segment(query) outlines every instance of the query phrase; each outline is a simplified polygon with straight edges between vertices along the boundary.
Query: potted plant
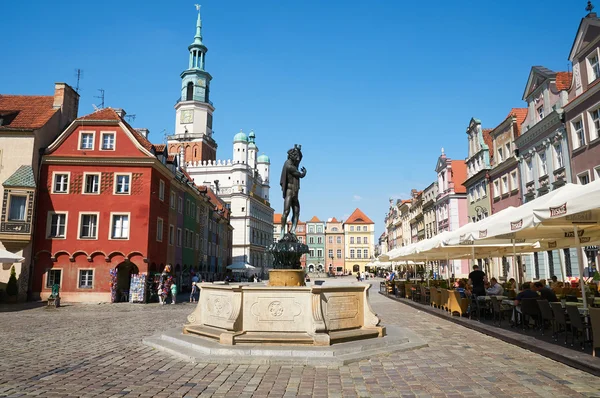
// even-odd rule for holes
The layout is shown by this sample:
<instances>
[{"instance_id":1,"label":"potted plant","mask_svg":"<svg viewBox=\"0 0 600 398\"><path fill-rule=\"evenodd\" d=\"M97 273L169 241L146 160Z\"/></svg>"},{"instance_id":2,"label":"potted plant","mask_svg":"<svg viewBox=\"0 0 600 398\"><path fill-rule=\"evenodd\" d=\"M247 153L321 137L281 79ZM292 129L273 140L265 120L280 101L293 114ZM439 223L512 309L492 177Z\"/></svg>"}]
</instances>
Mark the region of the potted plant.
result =
<instances>
[{"instance_id":1,"label":"potted plant","mask_svg":"<svg viewBox=\"0 0 600 398\"><path fill-rule=\"evenodd\" d=\"M17 301L18 291L18 286L14 264L11 268L10 276L8 282L6 286L6 293L8 297L8 302L15 302Z\"/></svg>"}]
</instances>

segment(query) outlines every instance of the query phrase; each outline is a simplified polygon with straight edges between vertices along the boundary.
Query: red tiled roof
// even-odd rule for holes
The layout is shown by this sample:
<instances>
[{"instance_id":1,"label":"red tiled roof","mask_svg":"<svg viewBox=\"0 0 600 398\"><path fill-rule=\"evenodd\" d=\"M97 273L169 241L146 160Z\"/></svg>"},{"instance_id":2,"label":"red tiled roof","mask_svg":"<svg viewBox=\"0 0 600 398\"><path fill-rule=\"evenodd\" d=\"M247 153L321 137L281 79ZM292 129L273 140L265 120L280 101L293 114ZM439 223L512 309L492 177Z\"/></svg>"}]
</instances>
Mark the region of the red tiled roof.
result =
<instances>
[{"instance_id":1,"label":"red tiled roof","mask_svg":"<svg viewBox=\"0 0 600 398\"><path fill-rule=\"evenodd\" d=\"M153 144L155 149L156 153L163 153L166 147L166 145L164 144Z\"/></svg>"},{"instance_id":2,"label":"red tiled roof","mask_svg":"<svg viewBox=\"0 0 600 398\"><path fill-rule=\"evenodd\" d=\"M560 91L565 90L569 90L572 80L572 72L558 72L556 73L555 82L556 88Z\"/></svg>"},{"instance_id":3,"label":"red tiled roof","mask_svg":"<svg viewBox=\"0 0 600 398\"><path fill-rule=\"evenodd\" d=\"M223 210L226 218L228 215L228 210L225 204L225 202L218 197L211 188L207 187L204 187L206 193L209 198L210 201L217 210Z\"/></svg>"},{"instance_id":4,"label":"red tiled roof","mask_svg":"<svg viewBox=\"0 0 600 398\"><path fill-rule=\"evenodd\" d=\"M175 161L175 155L168 155L167 160L167 162L171 162L171 163Z\"/></svg>"},{"instance_id":5,"label":"red tiled roof","mask_svg":"<svg viewBox=\"0 0 600 398\"><path fill-rule=\"evenodd\" d=\"M452 174L452 181L454 184L454 189L456 193L466 193L466 187L462 185L467 178L467 169L465 161L461 160L451 160Z\"/></svg>"},{"instance_id":6,"label":"red tiled roof","mask_svg":"<svg viewBox=\"0 0 600 398\"><path fill-rule=\"evenodd\" d=\"M358 208L355 209L355 210L349 217L345 222L345 224L374 224L374 222L368 217Z\"/></svg>"},{"instance_id":7,"label":"red tiled roof","mask_svg":"<svg viewBox=\"0 0 600 398\"><path fill-rule=\"evenodd\" d=\"M528 108L512 108L507 117L507 118L512 116L516 117L517 130L516 137L520 136L521 128L521 126L524 122L527 116L528 112Z\"/></svg>"},{"instance_id":8,"label":"red tiled roof","mask_svg":"<svg viewBox=\"0 0 600 398\"><path fill-rule=\"evenodd\" d=\"M273 218L273 223L277 225L281 224L282 214L280 213L274 213Z\"/></svg>"},{"instance_id":9,"label":"red tiled roof","mask_svg":"<svg viewBox=\"0 0 600 398\"><path fill-rule=\"evenodd\" d=\"M334 217L333 217L330 222L334 223L338 223L339 221Z\"/></svg>"},{"instance_id":10,"label":"red tiled roof","mask_svg":"<svg viewBox=\"0 0 600 398\"><path fill-rule=\"evenodd\" d=\"M490 158L493 158L493 139L490 133L494 130L489 128L483 128L482 131L484 143L488 146Z\"/></svg>"},{"instance_id":11,"label":"red tiled roof","mask_svg":"<svg viewBox=\"0 0 600 398\"><path fill-rule=\"evenodd\" d=\"M0 95L0 117L4 118L4 125L0 125L0 130L34 130L43 127L48 121L60 108L53 108L54 96L35 96L13 95Z\"/></svg>"},{"instance_id":12,"label":"red tiled roof","mask_svg":"<svg viewBox=\"0 0 600 398\"><path fill-rule=\"evenodd\" d=\"M308 222L320 222L320 221L317 216L313 216Z\"/></svg>"}]
</instances>

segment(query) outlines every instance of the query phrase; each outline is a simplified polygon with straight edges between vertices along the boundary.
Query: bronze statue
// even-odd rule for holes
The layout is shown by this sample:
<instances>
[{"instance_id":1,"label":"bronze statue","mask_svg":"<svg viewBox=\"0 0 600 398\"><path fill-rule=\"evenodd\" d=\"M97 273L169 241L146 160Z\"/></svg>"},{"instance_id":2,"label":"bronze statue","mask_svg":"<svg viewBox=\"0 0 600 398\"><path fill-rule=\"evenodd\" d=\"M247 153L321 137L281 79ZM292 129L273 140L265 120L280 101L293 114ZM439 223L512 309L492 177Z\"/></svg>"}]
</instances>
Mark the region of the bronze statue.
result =
<instances>
[{"instance_id":1,"label":"bronze statue","mask_svg":"<svg viewBox=\"0 0 600 398\"><path fill-rule=\"evenodd\" d=\"M295 144L293 148L288 151L288 158L283 166L280 182L282 189L284 201L284 208L281 221L281 234L280 239L283 239L286 233L287 219L291 208L293 213L292 216L292 225L289 233L295 235L296 230L300 214L300 206L298 197L300 186L300 179L306 176L306 170L303 166L299 171L298 167L302 158L301 145Z\"/></svg>"}]
</instances>

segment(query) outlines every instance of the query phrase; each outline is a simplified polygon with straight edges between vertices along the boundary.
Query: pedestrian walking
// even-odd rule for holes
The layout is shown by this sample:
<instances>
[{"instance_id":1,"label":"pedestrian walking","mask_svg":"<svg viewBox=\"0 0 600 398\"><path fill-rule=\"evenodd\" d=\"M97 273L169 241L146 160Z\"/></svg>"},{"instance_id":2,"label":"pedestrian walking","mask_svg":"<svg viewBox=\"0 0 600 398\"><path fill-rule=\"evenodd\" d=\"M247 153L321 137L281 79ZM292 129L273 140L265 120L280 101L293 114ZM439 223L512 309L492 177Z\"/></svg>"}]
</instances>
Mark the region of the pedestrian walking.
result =
<instances>
[{"instance_id":1,"label":"pedestrian walking","mask_svg":"<svg viewBox=\"0 0 600 398\"><path fill-rule=\"evenodd\" d=\"M176 297L178 292L177 288L177 284L173 281L170 288L171 292L171 295L172 299L171 304L175 304L176 302Z\"/></svg>"},{"instance_id":2,"label":"pedestrian walking","mask_svg":"<svg viewBox=\"0 0 600 398\"><path fill-rule=\"evenodd\" d=\"M192 303L196 302L196 295L198 291L198 287L196 284L196 282L192 282L192 287L190 295L190 303Z\"/></svg>"}]
</instances>

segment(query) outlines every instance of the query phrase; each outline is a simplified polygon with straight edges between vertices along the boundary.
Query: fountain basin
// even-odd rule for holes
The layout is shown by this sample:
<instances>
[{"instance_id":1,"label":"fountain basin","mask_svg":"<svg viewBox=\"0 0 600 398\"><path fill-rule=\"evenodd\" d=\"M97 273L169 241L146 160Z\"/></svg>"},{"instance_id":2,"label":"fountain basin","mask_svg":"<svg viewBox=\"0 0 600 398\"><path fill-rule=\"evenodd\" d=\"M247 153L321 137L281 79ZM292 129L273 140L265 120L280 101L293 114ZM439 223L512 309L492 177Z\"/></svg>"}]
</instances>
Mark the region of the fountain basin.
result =
<instances>
[{"instance_id":1,"label":"fountain basin","mask_svg":"<svg viewBox=\"0 0 600 398\"><path fill-rule=\"evenodd\" d=\"M326 346L339 342L385 336L385 327L379 325L380 320L372 310L368 302L368 294L369 284L356 284L309 286L272 286L236 284L225 285L221 284L202 283L198 285L201 290L200 299L194 312L188 316L188 322L183 329L183 334L191 334L214 340L224 345L245 344L307 345Z\"/></svg>"}]
</instances>

